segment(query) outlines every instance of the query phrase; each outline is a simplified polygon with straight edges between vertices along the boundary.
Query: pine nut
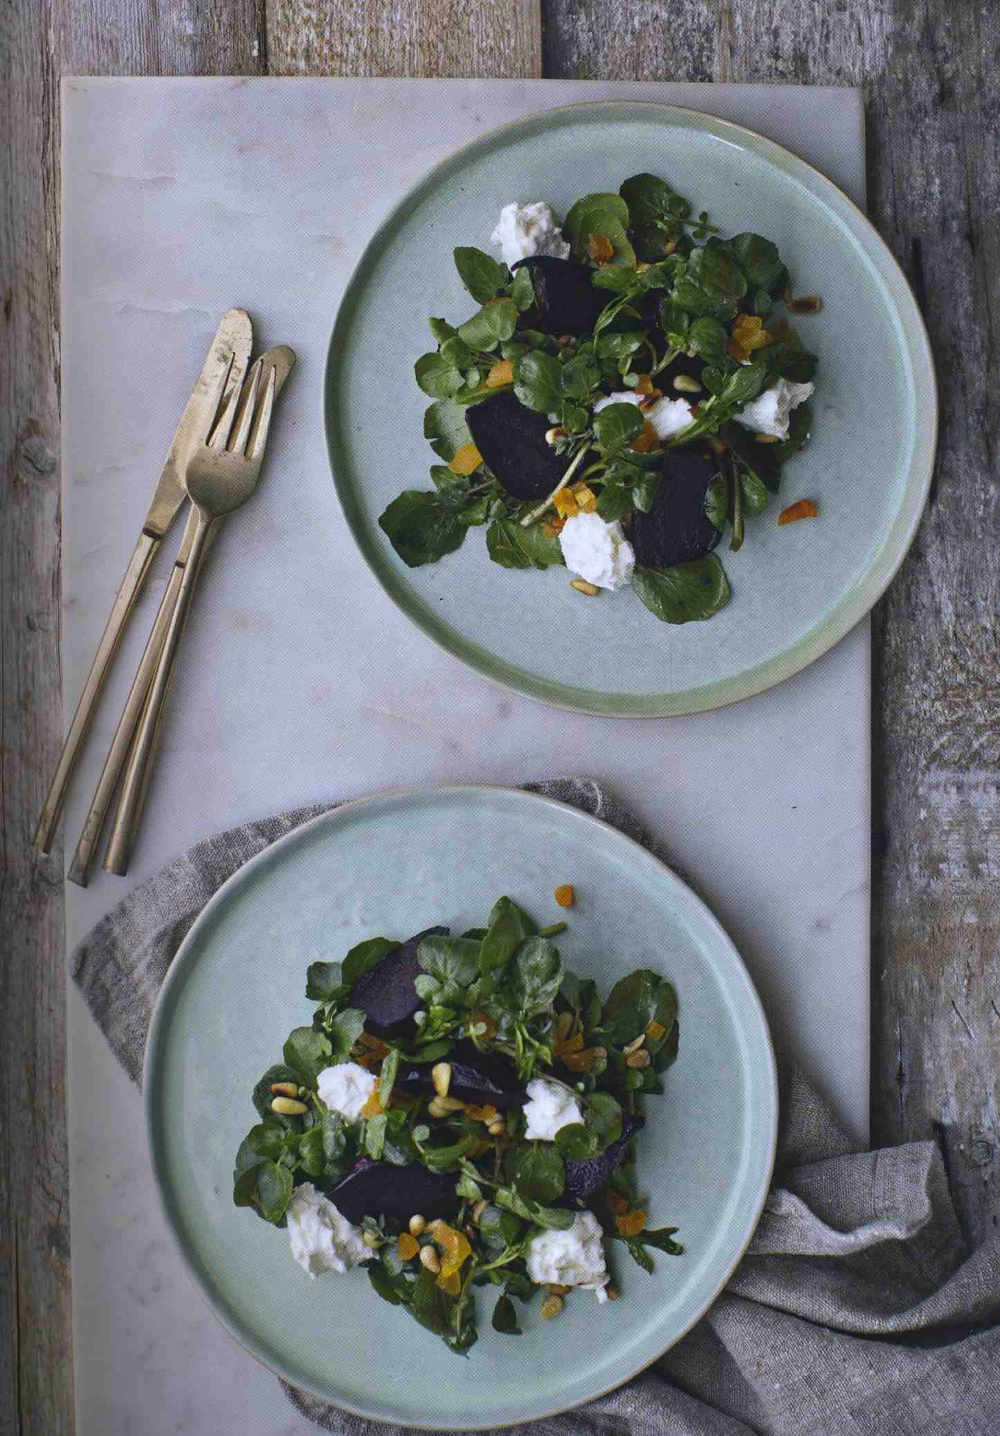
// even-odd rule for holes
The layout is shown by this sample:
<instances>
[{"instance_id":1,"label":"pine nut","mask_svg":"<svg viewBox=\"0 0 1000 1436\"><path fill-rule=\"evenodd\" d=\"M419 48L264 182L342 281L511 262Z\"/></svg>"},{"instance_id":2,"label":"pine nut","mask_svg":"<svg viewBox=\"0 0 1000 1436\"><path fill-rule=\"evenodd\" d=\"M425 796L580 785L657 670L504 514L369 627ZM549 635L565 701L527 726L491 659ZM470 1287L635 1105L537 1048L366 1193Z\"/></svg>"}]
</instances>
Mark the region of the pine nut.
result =
<instances>
[{"instance_id":1,"label":"pine nut","mask_svg":"<svg viewBox=\"0 0 1000 1436\"><path fill-rule=\"evenodd\" d=\"M645 1040L645 1031L636 1038L624 1046L622 1050L624 1054L628 1055L639 1049L643 1044Z\"/></svg>"},{"instance_id":2,"label":"pine nut","mask_svg":"<svg viewBox=\"0 0 1000 1436\"><path fill-rule=\"evenodd\" d=\"M308 1110L307 1105L301 1101L284 1096L274 1097L271 1103L271 1110L280 1115L289 1116L296 1116L305 1114Z\"/></svg>"},{"instance_id":3,"label":"pine nut","mask_svg":"<svg viewBox=\"0 0 1000 1436\"><path fill-rule=\"evenodd\" d=\"M481 1220L483 1214L487 1208L488 1204L484 1199L475 1204L471 1210L471 1216L474 1223L478 1224Z\"/></svg>"},{"instance_id":4,"label":"pine nut","mask_svg":"<svg viewBox=\"0 0 1000 1436\"><path fill-rule=\"evenodd\" d=\"M582 594L589 596L597 596L600 590L596 585L581 579L575 579L570 582L571 587Z\"/></svg>"},{"instance_id":5,"label":"pine nut","mask_svg":"<svg viewBox=\"0 0 1000 1436\"><path fill-rule=\"evenodd\" d=\"M545 434L545 440L548 445L554 447L559 440L567 436L567 432L564 427L558 425L549 428Z\"/></svg>"},{"instance_id":6,"label":"pine nut","mask_svg":"<svg viewBox=\"0 0 1000 1436\"><path fill-rule=\"evenodd\" d=\"M299 1097L299 1088L297 1084L290 1082L278 1082L270 1085L270 1091L272 1095L293 1098Z\"/></svg>"},{"instance_id":7,"label":"pine nut","mask_svg":"<svg viewBox=\"0 0 1000 1436\"><path fill-rule=\"evenodd\" d=\"M370 1249L376 1249L381 1243L381 1239L377 1233L369 1230L365 1230L362 1235L363 1244Z\"/></svg>"},{"instance_id":8,"label":"pine nut","mask_svg":"<svg viewBox=\"0 0 1000 1436\"><path fill-rule=\"evenodd\" d=\"M795 298L788 300L787 306L790 312L797 315L812 314L819 312L822 307L822 299L818 296L812 295Z\"/></svg>"},{"instance_id":9,"label":"pine nut","mask_svg":"<svg viewBox=\"0 0 1000 1436\"><path fill-rule=\"evenodd\" d=\"M415 1214L409 1219L408 1228L411 1235L418 1237L422 1234L427 1225L426 1220L421 1214Z\"/></svg>"},{"instance_id":10,"label":"pine nut","mask_svg":"<svg viewBox=\"0 0 1000 1436\"><path fill-rule=\"evenodd\" d=\"M450 1064L446 1062L438 1062L432 1067L431 1072L432 1084L437 1095L442 1098L447 1096L452 1075L452 1069Z\"/></svg>"},{"instance_id":11,"label":"pine nut","mask_svg":"<svg viewBox=\"0 0 1000 1436\"><path fill-rule=\"evenodd\" d=\"M495 1137L503 1134L506 1130L506 1125L504 1117L499 1117L487 1124L487 1130L488 1134Z\"/></svg>"},{"instance_id":12,"label":"pine nut","mask_svg":"<svg viewBox=\"0 0 1000 1436\"><path fill-rule=\"evenodd\" d=\"M564 1303L562 1298L557 1295L549 1295L543 1302L541 1308L541 1315L543 1319L548 1320L557 1316L563 1309Z\"/></svg>"},{"instance_id":13,"label":"pine nut","mask_svg":"<svg viewBox=\"0 0 1000 1436\"><path fill-rule=\"evenodd\" d=\"M440 1272L440 1259L435 1249L430 1244L424 1244L420 1250L420 1261L424 1268L435 1274Z\"/></svg>"},{"instance_id":14,"label":"pine nut","mask_svg":"<svg viewBox=\"0 0 1000 1436\"><path fill-rule=\"evenodd\" d=\"M699 381L692 376L685 374L678 374L673 381L673 387L677 390L684 393L697 393L701 392L702 386Z\"/></svg>"},{"instance_id":15,"label":"pine nut","mask_svg":"<svg viewBox=\"0 0 1000 1436\"><path fill-rule=\"evenodd\" d=\"M646 1069L650 1064L651 1060L649 1052L644 1049L639 1049L631 1053L626 1059L626 1066L632 1069Z\"/></svg>"}]
</instances>

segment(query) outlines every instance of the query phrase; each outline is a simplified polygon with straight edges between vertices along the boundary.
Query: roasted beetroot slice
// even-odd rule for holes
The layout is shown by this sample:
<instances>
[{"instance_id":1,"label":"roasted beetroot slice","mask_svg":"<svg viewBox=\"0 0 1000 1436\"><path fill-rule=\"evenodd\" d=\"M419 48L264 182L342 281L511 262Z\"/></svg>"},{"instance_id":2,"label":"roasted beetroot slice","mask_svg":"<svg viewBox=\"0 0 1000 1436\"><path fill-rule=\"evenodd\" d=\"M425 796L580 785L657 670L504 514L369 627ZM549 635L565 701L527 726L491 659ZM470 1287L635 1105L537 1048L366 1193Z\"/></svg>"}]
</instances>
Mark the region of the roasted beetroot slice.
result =
<instances>
[{"instance_id":1,"label":"roasted beetroot slice","mask_svg":"<svg viewBox=\"0 0 1000 1436\"><path fill-rule=\"evenodd\" d=\"M349 1005L365 1012L367 1031L381 1037L397 1036L407 1031L420 1004L413 982L421 970L416 950L423 937L431 935L448 935L449 928L436 926L419 933L392 951L375 966L361 976L350 992Z\"/></svg>"},{"instance_id":2,"label":"roasted beetroot slice","mask_svg":"<svg viewBox=\"0 0 1000 1436\"><path fill-rule=\"evenodd\" d=\"M401 1166L379 1161L366 1161L355 1168L329 1192L329 1198L343 1215L354 1225L359 1225L365 1215L373 1217L383 1216L405 1220L417 1212L430 1219L449 1216L457 1209L459 1203L455 1191L456 1173L433 1173L419 1163Z\"/></svg>"},{"instance_id":3,"label":"roasted beetroot slice","mask_svg":"<svg viewBox=\"0 0 1000 1436\"><path fill-rule=\"evenodd\" d=\"M606 1185L612 1173L623 1159L630 1140L645 1123L642 1117L624 1116L622 1136L596 1157L581 1161L565 1160L565 1185L562 1204L577 1206L583 1206L591 1196Z\"/></svg>"},{"instance_id":4,"label":"roasted beetroot slice","mask_svg":"<svg viewBox=\"0 0 1000 1436\"><path fill-rule=\"evenodd\" d=\"M664 456L661 482L651 510L647 513L636 512L632 520L629 536L638 564L645 568L660 569L704 557L718 545L722 534L709 520L705 507L708 488L719 471L718 461L708 448L691 446L668 450Z\"/></svg>"},{"instance_id":5,"label":"roasted beetroot slice","mask_svg":"<svg viewBox=\"0 0 1000 1436\"><path fill-rule=\"evenodd\" d=\"M506 391L467 408L466 421L474 443L489 468L512 497L523 500L543 499L557 486L567 467L567 458L556 454L546 441L545 435L550 425L547 416L523 406L512 392Z\"/></svg>"},{"instance_id":6,"label":"roasted beetroot slice","mask_svg":"<svg viewBox=\"0 0 1000 1436\"><path fill-rule=\"evenodd\" d=\"M537 319L528 318L529 326L554 335L590 333L602 308L614 297L609 291L596 289L591 282L592 271L574 261L548 256L533 256L517 262L512 268L528 267L536 295Z\"/></svg>"},{"instance_id":7,"label":"roasted beetroot slice","mask_svg":"<svg viewBox=\"0 0 1000 1436\"><path fill-rule=\"evenodd\" d=\"M500 1111L524 1104L525 1094L517 1079L514 1067L500 1054L479 1052L471 1041L463 1040L456 1044L447 1060L453 1070L447 1095L461 1101L483 1106L490 1103ZM430 1064L414 1064L401 1071L394 1084L397 1089L414 1094L433 1090Z\"/></svg>"}]
</instances>

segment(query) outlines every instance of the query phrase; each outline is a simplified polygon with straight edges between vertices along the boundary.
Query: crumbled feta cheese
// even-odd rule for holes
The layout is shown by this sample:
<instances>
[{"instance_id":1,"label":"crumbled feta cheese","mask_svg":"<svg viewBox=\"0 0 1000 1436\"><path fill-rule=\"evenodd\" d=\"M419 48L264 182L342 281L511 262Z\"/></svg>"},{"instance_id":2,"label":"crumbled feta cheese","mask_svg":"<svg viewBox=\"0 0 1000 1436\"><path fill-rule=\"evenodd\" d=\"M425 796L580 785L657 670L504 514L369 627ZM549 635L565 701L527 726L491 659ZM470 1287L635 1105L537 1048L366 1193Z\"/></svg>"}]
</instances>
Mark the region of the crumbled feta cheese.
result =
<instances>
[{"instance_id":1,"label":"crumbled feta cheese","mask_svg":"<svg viewBox=\"0 0 1000 1436\"><path fill-rule=\"evenodd\" d=\"M646 419L653 427L660 440L666 439L680 432L689 425L694 417L690 402L683 398L672 399L662 396L644 411Z\"/></svg>"},{"instance_id":2,"label":"crumbled feta cheese","mask_svg":"<svg viewBox=\"0 0 1000 1436\"><path fill-rule=\"evenodd\" d=\"M782 440L788 437L790 412L810 397L814 389L813 383L792 383L781 377L776 384L745 405L735 417L740 424L756 432L770 435Z\"/></svg>"},{"instance_id":3,"label":"crumbled feta cheese","mask_svg":"<svg viewBox=\"0 0 1000 1436\"><path fill-rule=\"evenodd\" d=\"M528 1275L535 1283L566 1285L595 1290L599 1301L606 1301L609 1276L606 1268L601 1226L590 1210L578 1213L572 1226L565 1230L547 1229L535 1236L529 1244L526 1258Z\"/></svg>"},{"instance_id":4,"label":"crumbled feta cheese","mask_svg":"<svg viewBox=\"0 0 1000 1436\"><path fill-rule=\"evenodd\" d=\"M320 1098L329 1109L337 1111L350 1120L356 1120L376 1085L376 1077L357 1063L347 1062L325 1068L318 1074L317 1088Z\"/></svg>"},{"instance_id":5,"label":"crumbled feta cheese","mask_svg":"<svg viewBox=\"0 0 1000 1436\"><path fill-rule=\"evenodd\" d=\"M500 247L504 262L511 265L522 259L536 255L547 255L563 259L570 257L571 247L562 237L560 228L551 209L547 204L539 202L522 205L512 202L502 208L497 225L491 237L491 243Z\"/></svg>"},{"instance_id":6,"label":"crumbled feta cheese","mask_svg":"<svg viewBox=\"0 0 1000 1436\"><path fill-rule=\"evenodd\" d=\"M593 413L597 414L603 409L613 404L628 403L639 406L641 396L633 390L615 392L596 401L593 406Z\"/></svg>"},{"instance_id":7,"label":"crumbled feta cheese","mask_svg":"<svg viewBox=\"0 0 1000 1436\"><path fill-rule=\"evenodd\" d=\"M570 1088L555 1080L546 1078L535 1078L527 1084L528 1101L522 1110L526 1119L525 1138L529 1140L553 1140L557 1132L566 1125L583 1122L583 1115L574 1093Z\"/></svg>"},{"instance_id":8,"label":"crumbled feta cheese","mask_svg":"<svg viewBox=\"0 0 1000 1436\"><path fill-rule=\"evenodd\" d=\"M374 1254L363 1242L361 1230L349 1222L332 1202L307 1181L294 1189L287 1211L287 1224L292 1255L298 1264L313 1278L328 1271L345 1272L353 1265L370 1260Z\"/></svg>"},{"instance_id":9,"label":"crumbled feta cheese","mask_svg":"<svg viewBox=\"0 0 1000 1436\"><path fill-rule=\"evenodd\" d=\"M601 588L614 590L631 582L635 561L634 549L624 536L620 522L606 523L596 512L584 512L568 517L559 534L560 544L567 567L581 578Z\"/></svg>"}]
</instances>

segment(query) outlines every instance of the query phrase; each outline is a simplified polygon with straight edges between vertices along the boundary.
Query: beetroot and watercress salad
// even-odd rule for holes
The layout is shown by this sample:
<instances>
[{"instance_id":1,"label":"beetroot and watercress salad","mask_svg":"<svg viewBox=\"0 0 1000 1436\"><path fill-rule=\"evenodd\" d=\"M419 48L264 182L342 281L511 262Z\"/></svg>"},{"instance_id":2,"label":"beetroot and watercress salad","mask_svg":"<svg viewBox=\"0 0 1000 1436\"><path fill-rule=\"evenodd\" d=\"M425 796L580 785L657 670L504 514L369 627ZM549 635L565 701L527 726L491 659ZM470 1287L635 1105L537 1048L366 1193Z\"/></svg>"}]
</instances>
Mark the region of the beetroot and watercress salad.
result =
<instances>
[{"instance_id":1,"label":"beetroot and watercress salad","mask_svg":"<svg viewBox=\"0 0 1000 1436\"><path fill-rule=\"evenodd\" d=\"M408 489L391 502L378 521L401 559L412 568L437 561L461 545L470 527L485 526L489 557L506 568L529 569L564 563L578 575L573 586L588 594L630 585L655 616L672 624L708 618L729 602L729 582L715 549L728 528L731 551L742 547L746 519L761 514L779 488L782 467L808 440L815 361L778 307L787 300L796 314L816 311L819 299L790 300L790 275L773 242L749 231L724 239L662 179L644 172L624 181L618 193L587 194L573 205L560 228L547 204L506 205L493 239L503 250L502 261L477 248L459 247L453 253L462 282L481 308L458 326L441 317L429 320L437 347L416 360L416 382L431 399L423 429L440 461L431 467L433 490ZM817 514L811 499L784 509L779 523Z\"/></svg>"},{"instance_id":2,"label":"beetroot and watercress salad","mask_svg":"<svg viewBox=\"0 0 1000 1436\"><path fill-rule=\"evenodd\" d=\"M679 1255L672 1226L651 1230L635 1172L634 1145L644 1123L641 1097L663 1092L661 1076L678 1054L677 998L671 984L654 971L640 968L618 981L602 1001L594 982L566 970L554 941L565 922L542 928L505 896L494 905L485 926L454 937L444 926L428 929L404 942L374 936L353 947L341 963L316 961L308 967L306 995L317 1004L310 1024L296 1028L285 1042L281 1062L266 1070L252 1091L259 1118L239 1147L234 1171L234 1202L287 1229L294 1258L313 1276L364 1262L373 1290L464 1353L477 1339L475 1289L492 1288L492 1326L501 1333L520 1334L519 1308L540 1293L542 1318L556 1316L575 1288L590 1289L600 1302L618 1296L607 1269L605 1242L621 1242L645 1271L653 1270L653 1250ZM557 900L572 904L572 889L561 887Z\"/></svg>"}]
</instances>

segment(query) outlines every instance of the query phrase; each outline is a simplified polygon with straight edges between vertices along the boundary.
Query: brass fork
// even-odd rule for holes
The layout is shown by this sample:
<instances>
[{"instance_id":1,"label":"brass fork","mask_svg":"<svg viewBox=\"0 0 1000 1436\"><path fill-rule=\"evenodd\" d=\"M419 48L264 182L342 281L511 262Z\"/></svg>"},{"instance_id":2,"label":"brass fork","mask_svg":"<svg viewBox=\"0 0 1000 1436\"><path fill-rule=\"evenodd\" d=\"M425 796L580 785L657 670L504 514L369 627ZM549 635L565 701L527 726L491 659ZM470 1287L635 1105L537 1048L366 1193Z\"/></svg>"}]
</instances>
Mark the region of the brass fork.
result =
<instances>
[{"instance_id":1,"label":"brass fork","mask_svg":"<svg viewBox=\"0 0 1000 1436\"><path fill-rule=\"evenodd\" d=\"M185 622L192 600L205 548L213 526L252 497L259 479L276 395L295 362L294 352L285 345L266 352L251 366L239 395L234 391L204 444L193 452L185 471L185 485L197 517L197 525L182 573L158 661L130 751L104 867L111 872L123 875L127 870L152 764L158 727ZM218 388L217 405L226 389L224 381Z\"/></svg>"}]
</instances>

